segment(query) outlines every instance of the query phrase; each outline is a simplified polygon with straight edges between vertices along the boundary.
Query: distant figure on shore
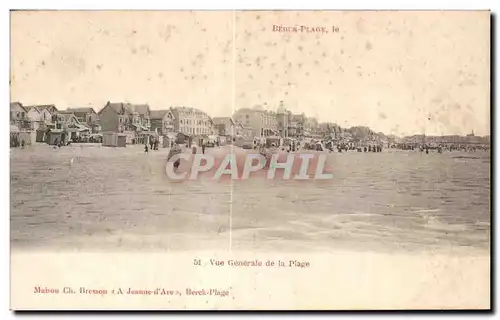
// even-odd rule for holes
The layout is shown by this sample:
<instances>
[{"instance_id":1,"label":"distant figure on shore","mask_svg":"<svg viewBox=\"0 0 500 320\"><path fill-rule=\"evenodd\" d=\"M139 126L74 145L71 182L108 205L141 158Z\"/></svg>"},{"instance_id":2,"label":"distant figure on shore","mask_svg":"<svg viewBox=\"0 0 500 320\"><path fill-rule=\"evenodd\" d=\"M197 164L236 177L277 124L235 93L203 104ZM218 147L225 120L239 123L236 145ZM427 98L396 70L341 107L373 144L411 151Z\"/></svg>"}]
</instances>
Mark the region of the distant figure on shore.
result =
<instances>
[{"instance_id":1,"label":"distant figure on shore","mask_svg":"<svg viewBox=\"0 0 500 320\"><path fill-rule=\"evenodd\" d=\"M429 154L429 149L427 146L425 150L426 154Z\"/></svg>"},{"instance_id":2,"label":"distant figure on shore","mask_svg":"<svg viewBox=\"0 0 500 320\"><path fill-rule=\"evenodd\" d=\"M180 147L177 143L174 143L173 146L169 152L169 154L167 160L168 161L170 161L171 158L176 155L182 153L182 151ZM180 164L180 159L177 159L174 163L174 169L177 170Z\"/></svg>"},{"instance_id":3,"label":"distant figure on shore","mask_svg":"<svg viewBox=\"0 0 500 320\"><path fill-rule=\"evenodd\" d=\"M149 149L148 151L148 145L146 142L144 150L145 153L148 153Z\"/></svg>"}]
</instances>

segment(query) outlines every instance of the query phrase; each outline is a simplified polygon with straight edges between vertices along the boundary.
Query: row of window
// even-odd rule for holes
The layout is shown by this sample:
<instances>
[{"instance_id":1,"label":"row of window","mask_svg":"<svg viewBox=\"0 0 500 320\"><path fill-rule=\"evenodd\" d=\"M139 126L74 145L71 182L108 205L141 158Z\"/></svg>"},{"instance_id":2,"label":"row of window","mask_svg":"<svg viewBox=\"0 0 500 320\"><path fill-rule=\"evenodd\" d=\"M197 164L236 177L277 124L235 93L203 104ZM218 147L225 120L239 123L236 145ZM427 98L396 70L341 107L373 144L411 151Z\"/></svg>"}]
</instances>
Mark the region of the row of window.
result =
<instances>
[{"instance_id":1,"label":"row of window","mask_svg":"<svg viewBox=\"0 0 500 320\"><path fill-rule=\"evenodd\" d=\"M25 118L25 112L16 112L16 117L19 118ZM10 116L11 120L13 118L13 114L14 114L11 110L10 112Z\"/></svg>"},{"instance_id":2,"label":"row of window","mask_svg":"<svg viewBox=\"0 0 500 320\"><path fill-rule=\"evenodd\" d=\"M194 128L192 127L181 127L180 130L180 132L188 134L211 134L211 130L209 128L199 127Z\"/></svg>"},{"instance_id":3,"label":"row of window","mask_svg":"<svg viewBox=\"0 0 500 320\"><path fill-rule=\"evenodd\" d=\"M149 121L135 118L134 118L131 122L129 118L124 118L120 117L119 119L119 123L122 124L122 123L126 124L130 123L135 124L145 124L147 126L149 123Z\"/></svg>"},{"instance_id":4,"label":"row of window","mask_svg":"<svg viewBox=\"0 0 500 320\"><path fill-rule=\"evenodd\" d=\"M201 117L206 116L206 114L202 112L185 111L180 110L178 111L179 115L186 116L194 116Z\"/></svg>"},{"instance_id":5,"label":"row of window","mask_svg":"<svg viewBox=\"0 0 500 320\"><path fill-rule=\"evenodd\" d=\"M183 125L202 125L207 126L209 125L209 121L199 120L194 120L187 119L183 120L180 120L180 124Z\"/></svg>"}]
</instances>

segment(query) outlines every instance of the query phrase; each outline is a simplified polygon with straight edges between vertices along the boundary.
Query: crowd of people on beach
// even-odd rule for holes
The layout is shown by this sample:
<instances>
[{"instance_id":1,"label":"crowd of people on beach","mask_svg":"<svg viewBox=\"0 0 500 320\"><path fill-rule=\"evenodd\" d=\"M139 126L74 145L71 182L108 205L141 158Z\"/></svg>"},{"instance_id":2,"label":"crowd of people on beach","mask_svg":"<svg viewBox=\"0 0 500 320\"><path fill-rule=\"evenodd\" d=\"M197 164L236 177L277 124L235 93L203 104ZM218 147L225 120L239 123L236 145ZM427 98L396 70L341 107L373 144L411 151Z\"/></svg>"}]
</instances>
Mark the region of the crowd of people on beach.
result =
<instances>
[{"instance_id":1,"label":"crowd of people on beach","mask_svg":"<svg viewBox=\"0 0 500 320\"><path fill-rule=\"evenodd\" d=\"M149 141L147 141L146 140L144 149L145 153L148 153L150 149L151 150L158 150L159 143L159 139L152 137L150 137ZM149 148L148 146L149 144Z\"/></svg>"},{"instance_id":2,"label":"crowd of people on beach","mask_svg":"<svg viewBox=\"0 0 500 320\"><path fill-rule=\"evenodd\" d=\"M421 144L418 145L414 144L402 144L404 145L395 146L391 147L402 150L408 150L412 151L417 150L421 152L424 152L428 154L430 150L434 150L441 154L444 151L451 151L449 152L456 151L468 152L485 151L489 151L489 146L483 145L475 145L453 144L449 144L445 145L441 144L437 145Z\"/></svg>"}]
</instances>

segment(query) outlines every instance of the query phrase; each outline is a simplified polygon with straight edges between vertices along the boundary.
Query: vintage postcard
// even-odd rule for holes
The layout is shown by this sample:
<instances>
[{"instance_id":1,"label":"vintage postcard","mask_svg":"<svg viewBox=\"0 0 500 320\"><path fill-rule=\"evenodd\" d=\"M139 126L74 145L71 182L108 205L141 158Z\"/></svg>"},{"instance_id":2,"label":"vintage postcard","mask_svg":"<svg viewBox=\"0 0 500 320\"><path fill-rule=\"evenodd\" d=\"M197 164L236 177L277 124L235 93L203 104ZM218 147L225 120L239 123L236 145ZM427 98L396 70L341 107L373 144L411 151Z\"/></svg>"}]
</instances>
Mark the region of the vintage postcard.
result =
<instances>
[{"instance_id":1,"label":"vintage postcard","mask_svg":"<svg viewBox=\"0 0 500 320\"><path fill-rule=\"evenodd\" d=\"M22 11L11 11L10 140L10 172L11 310L389 310L490 309L491 212L490 77L490 11Z\"/></svg>"}]
</instances>

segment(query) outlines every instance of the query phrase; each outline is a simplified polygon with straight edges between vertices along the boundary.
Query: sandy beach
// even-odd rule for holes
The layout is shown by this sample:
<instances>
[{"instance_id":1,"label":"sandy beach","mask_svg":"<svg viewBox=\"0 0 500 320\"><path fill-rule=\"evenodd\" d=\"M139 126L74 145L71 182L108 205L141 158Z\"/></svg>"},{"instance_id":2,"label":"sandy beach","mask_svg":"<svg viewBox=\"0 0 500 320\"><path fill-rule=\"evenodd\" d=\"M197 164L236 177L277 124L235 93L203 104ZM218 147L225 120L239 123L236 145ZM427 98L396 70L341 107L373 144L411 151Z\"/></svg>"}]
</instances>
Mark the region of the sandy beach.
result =
<instances>
[{"instance_id":1,"label":"sandy beach","mask_svg":"<svg viewBox=\"0 0 500 320\"><path fill-rule=\"evenodd\" d=\"M432 154L386 150L382 153L366 154L354 152L328 154L334 169L334 179L327 182L250 179L245 181L199 179L194 181L172 182L165 176L164 169L168 148L144 154L140 145L121 148L104 148L98 145L77 145L56 149L42 144L30 148L11 150L11 245L12 308L35 309L208 309L444 309L489 308L490 258L489 153L462 154L458 153ZM229 260L301 262L309 264L307 268L288 267L230 267ZM166 287L177 293L169 297L126 294L118 299L111 292L117 288L152 291ZM59 294L32 294L36 287L61 290ZM86 288L107 290L107 294L95 295L78 293ZM226 262L224 266L211 266L210 259ZM76 294L61 294L68 288L74 288ZM194 258L203 262L201 266L193 265Z\"/></svg>"}]
</instances>

